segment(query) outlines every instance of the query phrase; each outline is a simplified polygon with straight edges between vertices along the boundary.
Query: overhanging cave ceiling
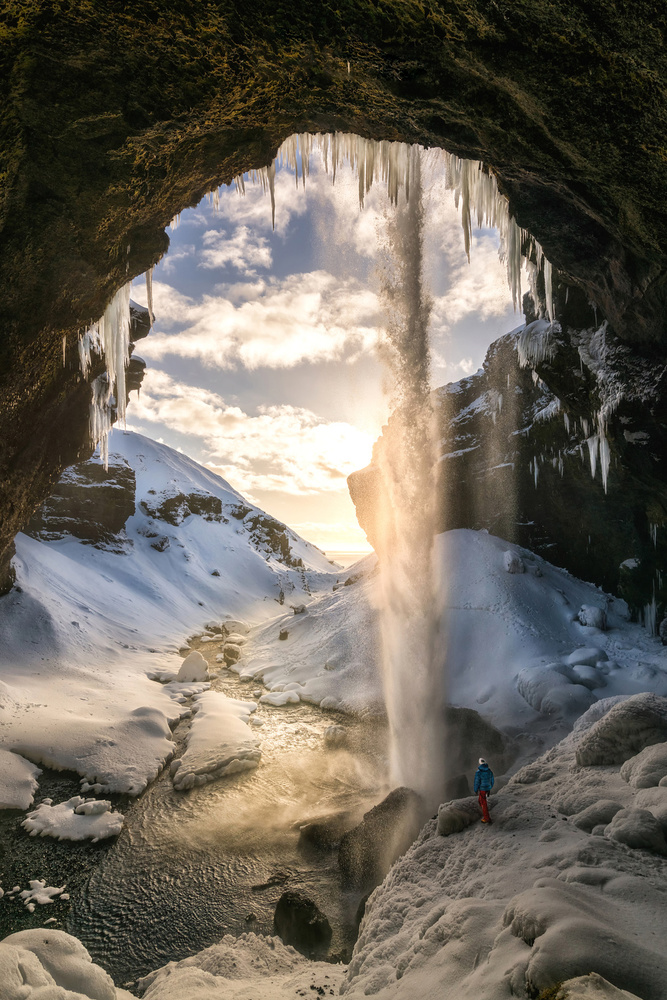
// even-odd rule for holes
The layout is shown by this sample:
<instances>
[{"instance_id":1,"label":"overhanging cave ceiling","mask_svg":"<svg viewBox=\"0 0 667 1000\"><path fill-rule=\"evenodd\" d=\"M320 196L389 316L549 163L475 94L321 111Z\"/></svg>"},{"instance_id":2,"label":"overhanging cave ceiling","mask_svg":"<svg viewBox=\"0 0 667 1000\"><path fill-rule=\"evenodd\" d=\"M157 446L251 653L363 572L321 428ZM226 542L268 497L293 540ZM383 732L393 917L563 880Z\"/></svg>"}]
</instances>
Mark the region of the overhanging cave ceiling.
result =
<instances>
[{"instance_id":1,"label":"overhanging cave ceiling","mask_svg":"<svg viewBox=\"0 0 667 1000\"><path fill-rule=\"evenodd\" d=\"M341 0L335 3L202 2L198 0L137 0L133 4L10 0L3 5L0 42L0 320L0 408L3 550L63 467L80 450L85 401L76 365L62 365L62 337L99 315L115 288L152 265L166 249L165 226L175 214L239 172L267 164L281 141L295 131L349 131L369 137L418 142L484 161L494 171L520 225L534 234L565 279L594 301L619 336L646 351L664 354L667 271L665 45L667 10L661 2L474 0L422 3L407 0Z\"/></svg>"}]
</instances>

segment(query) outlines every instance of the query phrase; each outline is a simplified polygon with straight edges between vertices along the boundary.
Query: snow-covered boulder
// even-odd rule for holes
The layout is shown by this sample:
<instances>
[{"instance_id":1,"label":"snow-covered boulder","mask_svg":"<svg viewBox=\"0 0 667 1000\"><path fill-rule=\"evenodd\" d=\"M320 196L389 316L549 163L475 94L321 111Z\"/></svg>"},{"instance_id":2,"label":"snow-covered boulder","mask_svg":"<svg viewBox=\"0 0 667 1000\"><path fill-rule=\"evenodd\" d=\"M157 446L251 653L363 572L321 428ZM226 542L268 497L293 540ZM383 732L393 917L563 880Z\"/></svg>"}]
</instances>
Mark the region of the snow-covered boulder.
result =
<instances>
[{"instance_id":1,"label":"snow-covered boulder","mask_svg":"<svg viewBox=\"0 0 667 1000\"><path fill-rule=\"evenodd\" d=\"M617 813L623 808L621 804L609 799L598 799L597 801L576 813L572 817L572 821L576 827L589 833L597 826L609 824Z\"/></svg>"},{"instance_id":2,"label":"snow-covered boulder","mask_svg":"<svg viewBox=\"0 0 667 1000\"><path fill-rule=\"evenodd\" d=\"M635 994L619 989L596 973L592 972L588 975L574 978L563 983L555 996L555 1000L642 1000Z\"/></svg>"},{"instance_id":3,"label":"snow-covered boulder","mask_svg":"<svg viewBox=\"0 0 667 1000\"><path fill-rule=\"evenodd\" d=\"M186 738L187 746L182 758L172 761L170 772L175 790L181 791L200 786L225 776L254 768L258 765L261 755L258 743L248 725L251 715L257 708L255 702L245 702L230 698L219 692L208 691L194 697L195 713L190 730Z\"/></svg>"},{"instance_id":4,"label":"snow-covered boulder","mask_svg":"<svg viewBox=\"0 0 667 1000\"><path fill-rule=\"evenodd\" d=\"M33 811L28 814L21 825L32 836L49 836L59 840L79 841L89 839L94 843L120 833L124 820L124 814L113 811L111 803L105 800L86 799L80 796L74 796L68 800L54 806L50 799L46 799Z\"/></svg>"},{"instance_id":5,"label":"snow-covered boulder","mask_svg":"<svg viewBox=\"0 0 667 1000\"><path fill-rule=\"evenodd\" d=\"M62 931L39 928L17 932L10 935L0 942L0 979L2 1000L29 1000L33 997L37 1000L63 1000L116 1000L118 994L111 977L101 968L93 963L88 951L76 938Z\"/></svg>"},{"instance_id":6,"label":"snow-covered boulder","mask_svg":"<svg viewBox=\"0 0 667 1000\"><path fill-rule=\"evenodd\" d=\"M447 836L460 832L481 819L481 812L476 795L466 798L452 801L441 805L438 810L437 831L441 836Z\"/></svg>"},{"instance_id":7,"label":"snow-covered boulder","mask_svg":"<svg viewBox=\"0 0 667 1000\"><path fill-rule=\"evenodd\" d=\"M525 565L519 554L511 550L507 550L504 554L503 558L505 570L509 573L514 574L520 574L525 572Z\"/></svg>"},{"instance_id":8,"label":"snow-covered boulder","mask_svg":"<svg viewBox=\"0 0 667 1000\"><path fill-rule=\"evenodd\" d=\"M232 634L237 633L246 637L250 630L250 626L244 621L237 619L229 619L222 623L223 628L227 636L231 636Z\"/></svg>"},{"instance_id":9,"label":"snow-covered boulder","mask_svg":"<svg viewBox=\"0 0 667 1000\"><path fill-rule=\"evenodd\" d=\"M208 665L206 660L199 651L193 651L185 657L177 674L176 680L184 683L200 682L208 680Z\"/></svg>"},{"instance_id":10,"label":"snow-covered boulder","mask_svg":"<svg viewBox=\"0 0 667 1000\"><path fill-rule=\"evenodd\" d=\"M659 785L667 775L667 742L648 746L638 754L628 759L621 768L621 776L632 786L638 788L648 788Z\"/></svg>"},{"instance_id":11,"label":"snow-covered boulder","mask_svg":"<svg viewBox=\"0 0 667 1000\"><path fill-rule=\"evenodd\" d=\"M605 610L593 605L582 605L578 613L577 617L581 625L604 630L607 628L607 618Z\"/></svg>"},{"instance_id":12,"label":"snow-covered boulder","mask_svg":"<svg viewBox=\"0 0 667 1000\"><path fill-rule=\"evenodd\" d=\"M584 734L577 748L576 759L579 766L621 764L649 745L664 742L667 738L667 698L648 693L642 693L629 698L615 705Z\"/></svg>"},{"instance_id":13,"label":"snow-covered boulder","mask_svg":"<svg viewBox=\"0 0 667 1000\"><path fill-rule=\"evenodd\" d=\"M648 851L667 856L667 842L660 823L650 811L643 809L629 808L618 811L604 831L604 835L609 839L625 844L629 847Z\"/></svg>"}]
</instances>

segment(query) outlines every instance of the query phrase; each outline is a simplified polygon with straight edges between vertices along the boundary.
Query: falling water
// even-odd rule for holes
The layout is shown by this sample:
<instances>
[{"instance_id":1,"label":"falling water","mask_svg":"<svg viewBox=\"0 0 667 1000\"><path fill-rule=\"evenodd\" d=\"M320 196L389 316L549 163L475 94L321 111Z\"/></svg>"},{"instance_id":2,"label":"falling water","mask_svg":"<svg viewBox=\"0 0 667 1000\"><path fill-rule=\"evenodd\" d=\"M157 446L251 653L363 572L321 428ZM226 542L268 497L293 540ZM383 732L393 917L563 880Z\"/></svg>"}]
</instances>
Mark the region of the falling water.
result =
<instances>
[{"instance_id":1,"label":"falling water","mask_svg":"<svg viewBox=\"0 0 667 1000\"><path fill-rule=\"evenodd\" d=\"M416 147L410 149L404 196L387 214L384 265L380 270L381 293L387 315L386 336L382 354L387 368L392 415L384 446L378 458L381 480L378 552L380 561L382 656L386 707L390 730L391 780L421 792L429 806L438 800L442 782L444 738L443 697L443 666L438 657L437 631L439 622L434 541L436 518L436 494L434 478L436 451L435 421L430 396L430 367L428 330L431 303L423 281L423 239L424 217L421 175L421 150Z\"/></svg>"}]
</instances>

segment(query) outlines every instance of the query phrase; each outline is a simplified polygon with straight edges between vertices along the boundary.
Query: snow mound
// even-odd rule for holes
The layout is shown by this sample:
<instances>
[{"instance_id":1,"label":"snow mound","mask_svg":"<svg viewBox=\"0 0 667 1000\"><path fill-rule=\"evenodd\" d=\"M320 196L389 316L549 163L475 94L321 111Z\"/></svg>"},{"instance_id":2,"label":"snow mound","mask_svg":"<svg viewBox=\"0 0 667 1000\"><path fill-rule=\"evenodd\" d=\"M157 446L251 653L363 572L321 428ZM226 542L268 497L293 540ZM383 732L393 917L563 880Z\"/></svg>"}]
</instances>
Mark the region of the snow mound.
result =
<instances>
[{"instance_id":1,"label":"snow mound","mask_svg":"<svg viewBox=\"0 0 667 1000\"><path fill-rule=\"evenodd\" d=\"M481 815L479 804L476 796L452 801L439 806L437 821L437 833L444 837L460 832L479 820ZM488 804L492 809L493 803L490 799Z\"/></svg>"},{"instance_id":2,"label":"snow mound","mask_svg":"<svg viewBox=\"0 0 667 1000\"><path fill-rule=\"evenodd\" d=\"M37 777L42 773L41 769L17 754L0 749L0 809L19 809L24 810L30 807L38 787Z\"/></svg>"},{"instance_id":3,"label":"snow mound","mask_svg":"<svg viewBox=\"0 0 667 1000\"><path fill-rule=\"evenodd\" d=\"M504 554L503 558L505 570L509 573L514 574L525 573L525 565L519 554L508 549Z\"/></svg>"},{"instance_id":4,"label":"snow mound","mask_svg":"<svg viewBox=\"0 0 667 1000\"><path fill-rule=\"evenodd\" d=\"M621 764L648 746L665 741L667 737L667 698L644 692L613 706L584 736L578 745L576 758L579 765L585 767L600 765Z\"/></svg>"},{"instance_id":5,"label":"snow mound","mask_svg":"<svg viewBox=\"0 0 667 1000\"><path fill-rule=\"evenodd\" d=\"M264 937L247 932L237 937L226 935L219 943L179 962L172 962L142 979L139 984L145 1000L247 1000L260 996L272 1000L292 1000L296 997L337 995L346 968L341 965L309 961L277 937Z\"/></svg>"},{"instance_id":6,"label":"snow mound","mask_svg":"<svg viewBox=\"0 0 667 1000\"><path fill-rule=\"evenodd\" d=\"M563 983L556 1000L642 1000L635 995L623 990L618 989L602 977L595 973L591 973L588 975L575 978Z\"/></svg>"},{"instance_id":7,"label":"snow mound","mask_svg":"<svg viewBox=\"0 0 667 1000\"><path fill-rule=\"evenodd\" d=\"M80 1000L85 997L91 1000L116 1000L119 995L109 975L102 969L93 963L89 953L79 941L65 932L43 928L21 931L10 935L0 942L0 981L2 985L2 1000L53 1000Z\"/></svg>"},{"instance_id":8,"label":"snow mound","mask_svg":"<svg viewBox=\"0 0 667 1000\"><path fill-rule=\"evenodd\" d=\"M111 803L105 800L86 799L80 796L75 796L66 801L55 806L47 799L25 817L21 825L32 836L50 836L60 840L79 841L89 839L94 843L120 833L124 820L123 814L113 811Z\"/></svg>"},{"instance_id":9,"label":"snow mound","mask_svg":"<svg viewBox=\"0 0 667 1000\"><path fill-rule=\"evenodd\" d=\"M667 741L648 746L635 756L628 759L621 768L621 776L632 786L640 789L658 786L667 775Z\"/></svg>"},{"instance_id":10,"label":"snow mound","mask_svg":"<svg viewBox=\"0 0 667 1000\"><path fill-rule=\"evenodd\" d=\"M225 776L254 768L258 765L261 755L258 743L248 725L251 715L256 709L256 703L234 700L218 692L208 691L194 697L194 716L186 741L186 750L181 758L172 762L170 771L174 788L181 791L200 786Z\"/></svg>"},{"instance_id":11,"label":"snow mound","mask_svg":"<svg viewBox=\"0 0 667 1000\"><path fill-rule=\"evenodd\" d=\"M190 683L203 682L208 680L208 665L206 660L200 652L193 650L184 658L175 680L181 683Z\"/></svg>"},{"instance_id":12,"label":"snow mound","mask_svg":"<svg viewBox=\"0 0 667 1000\"><path fill-rule=\"evenodd\" d=\"M660 822L650 811L643 809L622 809L616 813L604 832L605 837L624 844L633 849L652 851L667 857L667 843Z\"/></svg>"}]
</instances>

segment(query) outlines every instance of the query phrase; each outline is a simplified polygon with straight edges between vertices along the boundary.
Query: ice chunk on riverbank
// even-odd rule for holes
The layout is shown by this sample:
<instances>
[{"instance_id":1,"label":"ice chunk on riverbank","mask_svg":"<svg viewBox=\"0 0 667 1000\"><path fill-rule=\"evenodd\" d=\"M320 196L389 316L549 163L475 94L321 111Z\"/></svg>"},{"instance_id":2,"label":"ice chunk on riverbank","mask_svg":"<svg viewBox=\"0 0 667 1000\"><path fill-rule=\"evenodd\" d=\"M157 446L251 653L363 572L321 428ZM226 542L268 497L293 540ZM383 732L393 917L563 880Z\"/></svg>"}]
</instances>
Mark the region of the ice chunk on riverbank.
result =
<instances>
[{"instance_id":1,"label":"ice chunk on riverbank","mask_svg":"<svg viewBox=\"0 0 667 1000\"><path fill-rule=\"evenodd\" d=\"M14 753L0 749L0 809L18 809L25 810L32 804L35 793L38 787L37 777L42 773L41 769L24 758Z\"/></svg>"},{"instance_id":2,"label":"ice chunk on riverbank","mask_svg":"<svg viewBox=\"0 0 667 1000\"><path fill-rule=\"evenodd\" d=\"M205 784L227 775L254 768L259 762L261 755L259 745L248 724L252 712L256 710L256 703L232 699L219 692L208 691L194 697L195 714L186 741L186 750L181 758L172 762L170 771L174 788L180 791Z\"/></svg>"},{"instance_id":3,"label":"ice chunk on riverbank","mask_svg":"<svg viewBox=\"0 0 667 1000\"><path fill-rule=\"evenodd\" d=\"M50 800L45 800L33 811L28 814L22 825L31 835L50 836L60 840L78 841L88 839L95 843L102 839L117 835L123 827L124 815L113 811L111 803L105 800L86 799L80 796L75 796L66 801L54 806Z\"/></svg>"}]
</instances>

